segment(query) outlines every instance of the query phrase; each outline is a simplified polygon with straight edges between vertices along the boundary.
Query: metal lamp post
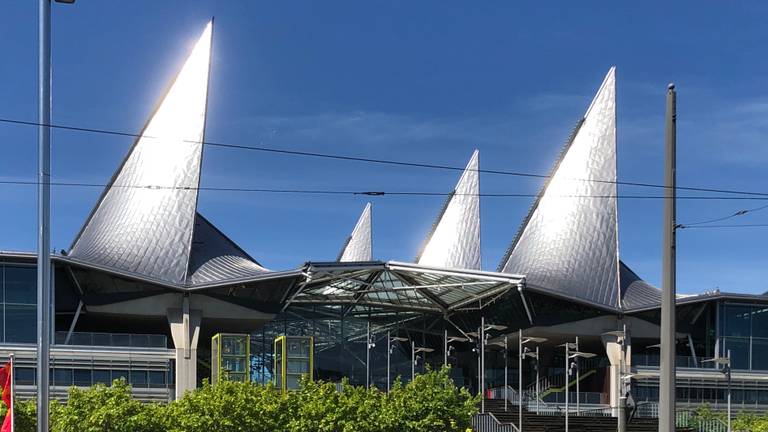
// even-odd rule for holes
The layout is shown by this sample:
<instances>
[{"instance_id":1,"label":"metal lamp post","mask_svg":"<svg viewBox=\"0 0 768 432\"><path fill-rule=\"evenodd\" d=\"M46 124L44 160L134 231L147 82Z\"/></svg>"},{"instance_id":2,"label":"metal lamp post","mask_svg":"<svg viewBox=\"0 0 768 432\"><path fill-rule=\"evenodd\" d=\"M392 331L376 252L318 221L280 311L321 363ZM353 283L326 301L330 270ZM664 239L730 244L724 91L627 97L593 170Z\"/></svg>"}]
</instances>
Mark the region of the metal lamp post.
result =
<instances>
[{"instance_id":1,"label":"metal lamp post","mask_svg":"<svg viewBox=\"0 0 768 432\"><path fill-rule=\"evenodd\" d=\"M492 342L491 345L499 346L503 348L504 368L504 412L508 411L508 397L507 393L508 385L508 337L505 335L503 341Z\"/></svg>"},{"instance_id":2,"label":"metal lamp post","mask_svg":"<svg viewBox=\"0 0 768 432\"><path fill-rule=\"evenodd\" d=\"M523 360L526 357L532 357L535 355L538 362L538 350L536 355L526 348L527 351L524 351L523 346L529 343L534 343L538 344L547 341L547 338L535 337L523 337L523 332L521 328L519 331L518 343L519 347L518 372L519 377L518 388L518 419L519 423L518 427L520 432L523 430L523 380L522 376ZM537 380L537 386L538 384L538 378Z\"/></svg>"},{"instance_id":3,"label":"metal lamp post","mask_svg":"<svg viewBox=\"0 0 768 432\"><path fill-rule=\"evenodd\" d=\"M38 232L37 259L37 431L48 432L49 428L49 370L51 323L51 295L50 234L50 158L51 86L51 0L39 0L38 16L39 20L38 107ZM60 3L74 3L74 0L55 0Z\"/></svg>"},{"instance_id":4,"label":"metal lamp post","mask_svg":"<svg viewBox=\"0 0 768 432\"><path fill-rule=\"evenodd\" d=\"M562 345L565 349L565 382L564 386L565 396L565 432L569 432L569 394L568 396L569 378L572 372L572 366L576 365L570 361L576 358L593 358L597 354L575 351L575 343L566 343ZM574 349L574 352L569 350Z\"/></svg>"},{"instance_id":5,"label":"metal lamp post","mask_svg":"<svg viewBox=\"0 0 768 432\"><path fill-rule=\"evenodd\" d=\"M444 335L444 366L448 366L449 349L453 348L449 345L454 342L467 342L469 339L462 337L449 337L446 329Z\"/></svg>"},{"instance_id":6,"label":"metal lamp post","mask_svg":"<svg viewBox=\"0 0 768 432\"><path fill-rule=\"evenodd\" d=\"M415 368L417 360L417 353L426 353L433 352L435 349L424 347L416 347L415 342L411 341L412 353L412 376L411 380L413 381L415 378Z\"/></svg>"},{"instance_id":7,"label":"metal lamp post","mask_svg":"<svg viewBox=\"0 0 768 432\"><path fill-rule=\"evenodd\" d=\"M366 350L366 389L370 389L370 379L371 375L370 368L370 350L375 347L375 343L372 338L370 322L368 322L367 325Z\"/></svg>"},{"instance_id":8,"label":"metal lamp post","mask_svg":"<svg viewBox=\"0 0 768 432\"><path fill-rule=\"evenodd\" d=\"M408 340L408 339L400 337L390 337L391 332L389 330L387 333L387 391L389 394L391 387L391 363L390 359L394 346L392 346L392 342L404 342Z\"/></svg>"},{"instance_id":9,"label":"metal lamp post","mask_svg":"<svg viewBox=\"0 0 768 432\"><path fill-rule=\"evenodd\" d=\"M503 325L486 325L484 317L481 317L481 336L480 340L481 346L481 389L482 393L481 400L481 412L484 413L485 401L486 397L485 392L485 346L490 335L486 332L491 330L502 331L507 329L507 327ZM505 394L505 400L506 398L506 392Z\"/></svg>"},{"instance_id":10,"label":"metal lamp post","mask_svg":"<svg viewBox=\"0 0 768 432\"><path fill-rule=\"evenodd\" d=\"M712 362L718 365L722 365L723 367L721 371L724 375L727 381L727 432L731 432L731 352L729 349L726 357L718 357L711 359L701 361L704 362Z\"/></svg>"}]
</instances>

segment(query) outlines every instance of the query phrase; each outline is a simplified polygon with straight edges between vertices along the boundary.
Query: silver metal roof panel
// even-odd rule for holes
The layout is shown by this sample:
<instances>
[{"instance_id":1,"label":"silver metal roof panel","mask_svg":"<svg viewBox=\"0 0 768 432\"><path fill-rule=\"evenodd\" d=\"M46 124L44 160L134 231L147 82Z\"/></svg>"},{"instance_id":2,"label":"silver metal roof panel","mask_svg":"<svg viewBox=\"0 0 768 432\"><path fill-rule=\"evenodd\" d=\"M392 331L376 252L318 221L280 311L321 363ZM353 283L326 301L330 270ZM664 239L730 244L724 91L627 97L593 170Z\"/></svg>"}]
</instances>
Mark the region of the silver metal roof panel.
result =
<instances>
[{"instance_id":1,"label":"silver metal roof panel","mask_svg":"<svg viewBox=\"0 0 768 432\"><path fill-rule=\"evenodd\" d=\"M475 149L455 188L447 200L431 231L426 240L416 262L421 265L463 269L479 270L481 266L480 235L479 174L478 170L479 162L479 153Z\"/></svg>"},{"instance_id":2,"label":"silver metal roof panel","mask_svg":"<svg viewBox=\"0 0 768 432\"><path fill-rule=\"evenodd\" d=\"M367 203L354 228L338 257L338 261L343 262L356 262L371 261L372 257L372 228L371 203Z\"/></svg>"},{"instance_id":3,"label":"silver metal roof panel","mask_svg":"<svg viewBox=\"0 0 768 432\"><path fill-rule=\"evenodd\" d=\"M616 183L616 132L615 69L611 68L548 181L500 266L499 271L525 274L527 283L569 296L617 308L619 304L618 250Z\"/></svg>"},{"instance_id":4,"label":"silver metal roof panel","mask_svg":"<svg viewBox=\"0 0 768 432\"><path fill-rule=\"evenodd\" d=\"M212 29L209 22L175 80L104 192L72 246L70 254L73 258L130 273L139 274L173 284L185 284L195 219L205 125Z\"/></svg>"}]
</instances>

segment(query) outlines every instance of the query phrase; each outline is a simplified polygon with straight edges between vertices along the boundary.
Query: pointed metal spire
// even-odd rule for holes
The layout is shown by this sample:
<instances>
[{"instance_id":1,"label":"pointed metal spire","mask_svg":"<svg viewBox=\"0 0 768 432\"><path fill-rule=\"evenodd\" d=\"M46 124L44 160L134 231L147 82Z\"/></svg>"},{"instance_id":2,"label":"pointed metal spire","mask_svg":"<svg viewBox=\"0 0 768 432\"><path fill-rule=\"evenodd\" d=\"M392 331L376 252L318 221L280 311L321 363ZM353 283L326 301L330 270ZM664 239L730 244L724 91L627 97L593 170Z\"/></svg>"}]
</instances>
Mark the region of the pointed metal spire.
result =
<instances>
[{"instance_id":1,"label":"pointed metal spire","mask_svg":"<svg viewBox=\"0 0 768 432\"><path fill-rule=\"evenodd\" d=\"M175 284L184 284L189 260L195 219L206 114L212 32L212 21L206 27L178 75L106 189L74 242L69 254L72 258Z\"/></svg>"},{"instance_id":2,"label":"pointed metal spire","mask_svg":"<svg viewBox=\"0 0 768 432\"><path fill-rule=\"evenodd\" d=\"M585 115L574 132L552 174L499 267L502 272L525 274L527 284L606 306L619 307L618 240L617 226L616 139L615 68L611 68Z\"/></svg>"},{"instance_id":3,"label":"pointed metal spire","mask_svg":"<svg viewBox=\"0 0 768 432\"><path fill-rule=\"evenodd\" d=\"M477 270L481 270L480 235L479 178L478 167L479 151L475 150L472 155L468 164L454 190L446 202L416 261L422 265Z\"/></svg>"},{"instance_id":4,"label":"pointed metal spire","mask_svg":"<svg viewBox=\"0 0 768 432\"><path fill-rule=\"evenodd\" d=\"M351 262L372 261L372 241L371 202L367 203L356 224L352 232L348 238L338 257L338 261L343 262Z\"/></svg>"}]
</instances>

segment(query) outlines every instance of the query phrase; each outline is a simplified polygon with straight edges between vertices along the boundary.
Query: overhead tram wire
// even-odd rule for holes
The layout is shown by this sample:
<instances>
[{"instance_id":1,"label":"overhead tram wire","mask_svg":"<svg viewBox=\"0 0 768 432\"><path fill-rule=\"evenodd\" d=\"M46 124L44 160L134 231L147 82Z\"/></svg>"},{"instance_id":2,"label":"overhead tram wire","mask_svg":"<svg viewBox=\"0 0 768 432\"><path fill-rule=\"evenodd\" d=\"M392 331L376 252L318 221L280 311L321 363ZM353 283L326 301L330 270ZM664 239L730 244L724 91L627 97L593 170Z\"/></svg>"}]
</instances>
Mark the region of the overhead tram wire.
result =
<instances>
[{"instance_id":1,"label":"overhead tram wire","mask_svg":"<svg viewBox=\"0 0 768 432\"><path fill-rule=\"evenodd\" d=\"M204 145L215 147L289 155L377 164L399 166L457 171L464 172L466 167L370 158L324 153L282 149L271 147L255 146L208 141L187 141L191 142L198 142ZM0 123L39 127L44 126L61 130L137 138L142 137L141 134L131 133L111 130L42 123L6 118L0 118ZM676 189L693 192L702 192L763 197L768 197L768 192L743 191L714 188L677 186ZM667 189L667 186L653 183L592 179L572 179L576 181L588 182L660 189ZM543 179L550 179L550 175L514 171L479 169L473 170L479 173ZM143 136L148 139L153 137Z\"/></svg>"},{"instance_id":2,"label":"overhead tram wire","mask_svg":"<svg viewBox=\"0 0 768 432\"><path fill-rule=\"evenodd\" d=\"M677 224L675 228L680 229L686 229L690 228L703 227L703 225L708 225L713 223L720 222L748 214L754 213L768 208L768 204L762 206L750 209L745 209L739 210L729 215L712 219L706 220L684 224Z\"/></svg>"},{"instance_id":3,"label":"overhead tram wire","mask_svg":"<svg viewBox=\"0 0 768 432\"><path fill-rule=\"evenodd\" d=\"M768 223L763 224L733 224L711 225L691 226L688 228L695 229L718 229L741 228L768 228Z\"/></svg>"},{"instance_id":4,"label":"overhead tram wire","mask_svg":"<svg viewBox=\"0 0 768 432\"><path fill-rule=\"evenodd\" d=\"M447 192L415 191L351 190L316 189L291 189L201 186L200 187L184 186L138 185L77 182L50 182L51 186L62 187L103 188L107 187L155 190L178 190L224 192L266 193L285 194L325 195L378 196L412 196L417 197L474 196L490 198L536 198L539 194L529 193L484 193L474 194ZM666 199L666 197L657 195L555 195L551 197L562 198L626 199ZM756 201L768 201L768 197L734 196L712 196L691 195L687 196L678 196L677 199L688 200L714 200L737 201L745 200ZM28 180L0 180L0 185L21 186L36 186L39 182Z\"/></svg>"}]
</instances>

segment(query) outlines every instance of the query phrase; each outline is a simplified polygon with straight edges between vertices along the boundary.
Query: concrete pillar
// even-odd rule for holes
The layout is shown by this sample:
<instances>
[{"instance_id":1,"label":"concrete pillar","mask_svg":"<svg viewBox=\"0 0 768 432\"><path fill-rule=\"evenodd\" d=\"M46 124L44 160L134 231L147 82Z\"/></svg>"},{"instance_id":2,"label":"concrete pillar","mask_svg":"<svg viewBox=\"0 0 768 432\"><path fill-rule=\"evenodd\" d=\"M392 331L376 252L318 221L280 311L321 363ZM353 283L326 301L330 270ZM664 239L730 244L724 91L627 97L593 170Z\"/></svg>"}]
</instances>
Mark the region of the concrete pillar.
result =
<instances>
[{"instance_id":1,"label":"concrete pillar","mask_svg":"<svg viewBox=\"0 0 768 432\"><path fill-rule=\"evenodd\" d=\"M175 376L175 398L180 399L186 391L196 389L197 379L196 371L197 355L197 350L202 312L198 310L190 310L189 303L189 296L185 295L182 299L182 308L167 308L167 316L176 353Z\"/></svg>"},{"instance_id":2,"label":"concrete pillar","mask_svg":"<svg viewBox=\"0 0 768 432\"><path fill-rule=\"evenodd\" d=\"M625 393L629 391L629 382L621 383L621 376L629 374L631 370L631 338L628 326L626 330L625 351L623 361L622 360L622 348L621 337L616 335L604 334L601 337L610 363L610 367L608 375L609 383L609 400L612 410L613 416L618 416L621 393ZM621 372L623 366L623 375Z\"/></svg>"}]
</instances>

